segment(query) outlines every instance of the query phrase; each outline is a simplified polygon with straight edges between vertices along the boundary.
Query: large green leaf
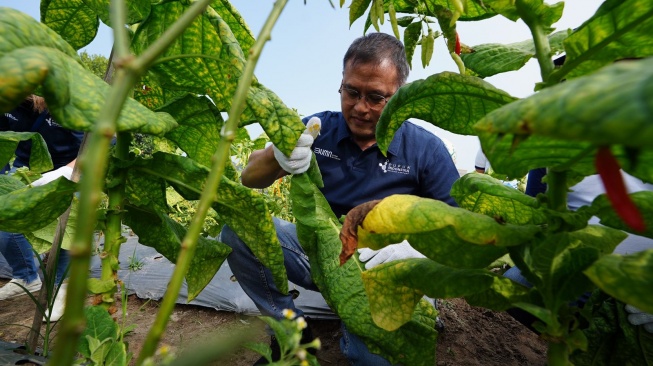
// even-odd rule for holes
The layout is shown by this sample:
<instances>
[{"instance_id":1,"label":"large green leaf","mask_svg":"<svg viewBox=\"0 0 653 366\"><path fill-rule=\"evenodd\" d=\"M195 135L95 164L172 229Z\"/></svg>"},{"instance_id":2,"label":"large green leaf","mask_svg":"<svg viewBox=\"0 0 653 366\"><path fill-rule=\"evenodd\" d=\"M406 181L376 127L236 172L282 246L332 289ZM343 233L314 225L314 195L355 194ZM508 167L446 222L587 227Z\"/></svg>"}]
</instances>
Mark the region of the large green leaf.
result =
<instances>
[{"instance_id":1,"label":"large green leaf","mask_svg":"<svg viewBox=\"0 0 653 366\"><path fill-rule=\"evenodd\" d=\"M653 281L653 249L625 256L616 254L607 255L602 257L589 267L584 272L597 286L607 293L619 300L632 305L649 313L653 313L653 293L650 286Z\"/></svg>"},{"instance_id":2,"label":"large green leaf","mask_svg":"<svg viewBox=\"0 0 653 366\"><path fill-rule=\"evenodd\" d=\"M385 198L368 213L358 231L358 239L359 247L368 247L375 249L407 239L413 247L429 258L439 263L454 267L477 268L486 266L506 253L505 247L518 245L532 239L541 229L535 225L517 225L501 222L494 218L479 214L460 208L452 207L440 201L408 195L394 195Z\"/></svg>"},{"instance_id":3,"label":"large green leaf","mask_svg":"<svg viewBox=\"0 0 653 366\"><path fill-rule=\"evenodd\" d=\"M294 148L299 137L305 130L305 126L294 109L286 107L278 96L261 84L255 81L250 88L247 101L247 108L244 113L243 120L248 121L258 121L272 142L282 151L288 155ZM252 117L247 117L247 113L251 113Z\"/></svg>"},{"instance_id":4,"label":"large green leaf","mask_svg":"<svg viewBox=\"0 0 653 366\"><path fill-rule=\"evenodd\" d=\"M382 151L386 151L396 131L407 118L418 118L454 133L466 135L477 134L472 127L477 121L490 112L516 99L479 78L448 72L444 72L430 76L424 80L418 80L405 85L397 91L385 107L377 125L377 142Z\"/></svg>"},{"instance_id":5,"label":"large green leaf","mask_svg":"<svg viewBox=\"0 0 653 366\"><path fill-rule=\"evenodd\" d=\"M184 97L162 107L158 110L168 113L179 123L178 127L167 133L165 137L174 142L191 158L203 165L209 167L211 166L211 159L217 148L220 141L220 129L224 123L220 113L211 102L209 99L203 96L197 97L189 94Z\"/></svg>"},{"instance_id":6,"label":"large green leaf","mask_svg":"<svg viewBox=\"0 0 653 366\"><path fill-rule=\"evenodd\" d=\"M606 0L593 16L564 41L566 56L565 65L551 77L558 80L563 77L568 79L584 75L620 59L629 58L639 58L653 55L653 41L650 36L653 32L653 3L648 0Z\"/></svg>"},{"instance_id":7,"label":"large green leaf","mask_svg":"<svg viewBox=\"0 0 653 366\"><path fill-rule=\"evenodd\" d=\"M34 249L39 253L43 253L50 250L60 220L59 216L56 220L41 228L30 233L25 233L25 235ZM69 249L75 234L76 228L78 199L73 196L70 213L62 237L60 247L67 250Z\"/></svg>"},{"instance_id":8,"label":"large green leaf","mask_svg":"<svg viewBox=\"0 0 653 366\"><path fill-rule=\"evenodd\" d=\"M152 110L156 110L164 105L184 96L188 94L187 92L177 90L165 89L161 86L156 74L148 71L141 79L139 83L135 86L133 96L135 100Z\"/></svg>"},{"instance_id":9,"label":"large green leaf","mask_svg":"<svg viewBox=\"0 0 653 366\"><path fill-rule=\"evenodd\" d=\"M5 106L0 99L0 108L7 109L34 91L38 83L42 83L42 90L50 112L63 127L73 130L86 131L91 130L110 91L110 86L64 54L57 50L43 47L25 47L4 55L0 60L0 78L11 78L17 84L5 85L0 91L4 92L11 87L19 91L12 94L12 99ZM117 131L130 131L158 135L164 134L178 124L167 113L154 113L134 100L127 98L116 125ZM33 70L20 68L20 64L37 71L37 79L25 80L20 78L32 78Z\"/></svg>"},{"instance_id":10,"label":"large green leaf","mask_svg":"<svg viewBox=\"0 0 653 366\"><path fill-rule=\"evenodd\" d=\"M571 354L570 359L574 365L627 365L631 366L640 365L653 365L653 334L646 332L642 326L636 326L629 323L628 318L629 313L624 309L626 305L599 291L595 291L585 307L591 315L589 328L582 330L589 342L587 350L582 352L580 350Z\"/></svg>"},{"instance_id":11,"label":"large green leaf","mask_svg":"<svg viewBox=\"0 0 653 366\"><path fill-rule=\"evenodd\" d=\"M210 96L219 111L228 111L245 63L245 57L237 39L230 29L228 24L212 7L196 19L182 35L174 41L162 55L165 60L155 64L151 70L158 75L161 88L187 91L197 94ZM285 106L278 97L254 80L248 94L246 108L241 117L241 126L256 122L259 122L270 138L281 151L290 153L304 129L298 114L292 109ZM174 20L186 10L186 6L178 1L155 4L147 20L140 25L132 40L132 47L136 54L140 54L173 24ZM232 21L233 12L228 12ZM238 32L242 32L242 27L238 27Z\"/></svg>"},{"instance_id":12,"label":"large green leaf","mask_svg":"<svg viewBox=\"0 0 653 366\"><path fill-rule=\"evenodd\" d=\"M371 0L352 0L352 1L349 7L350 8L349 13L349 22L350 26L359 18L362 16L369 7Z\"/></svg>"},{"instance_id":13,"label":"large green leaf","mask_svg":"<svg viewBox=\"0 0 653 366\"><path fill-rule=\"evenodd\" d=\"M59 217L69 206L71 202L73 194L77 189L77 184L62 177L50 183L40 186L31 188L27 187L2 195L0 201L0 230L10 232L18 233L35 231L47 225Z\"/></svg>"},{"instance_id":14,"label":"large green leaf","mask_svg":"<svg viewBox=\"0 0 653 366\"><path fill-rule=\"evenodd\" d=\"M114 347L113 344L117 342L119 337L119 331L118 324L112 319L110 314L100 306L87 306L84 310L84 314L86 318L86 325L77 345L77 349L82 355L88 359L94 357L98 357L98 353L111 354L117 351L109 351ZM127 363L126 359L127 355L124 349L124 361L123 365ZM106 357L102 357L102 361L106 360ZM110 359L115 359L115 354Z\"/></svg>"},{"instance_id":15,"label":"large green leaf","mask_svg":"<svg viewBox=\"0 0 653 366\"><path fill-rule=\"evenodd\" d=\"M375 323L387 330L395 330L410 320L415 306L424 294L434 298L453 298L484 294L483 306L499 310L504 310L508 308L511 302L518 301L525 296L528 291L525 287L483 269L458 269L444 266L428 259L410 259L401 261L395 261L383 264L362 273L366 293L370 300L370 306ZM495 292L494 287L501 290Z\"/></svg>"},{"instance_id":16,"label":"large green leaf","mask_svg":"<svg viewBox=\"0 0 653 366\"><path fill-rule=\"evenodd\" d=\"M465 11L459 15L458 21L476 21L492 17L498 14L490 7L485 5L485 4L475 0L425 0L426 9L433 9L437 6L441 6L452 11L456 10L455 2L460 1L462 2ZM425 14L435 16L435 14L429 14Z\"/></svg>"},{"instance_id":17,"label":"large green leaf","mask_svg":"<svg viewBox=\"0 0 653 366\"><path fill-rule=\"evenodd\" d=\"M254 35L245 21L236 8L227 0L213 0L211 6L228 25L238 42L243 53L248 55L250 47L254 45L255 41Z\"/></svg>"},{"instance_id":18,"label":"large green leaf","mask_svg":"<svg viewBox=\"0 0 653 366\"><path fill-rule=\"evenodd\" d=\"M182 247L182 242L186 234L186 229L181 225L164 214L154 212L134 206L128 206L129 210L125 215L125 222L137 235L140 243L154 248L172 262L175 264ZM194 254L186 276L186 280L188 287L188 302L192 301L205 287L209 283L224 261L231 250L226 244L200 236L197 241Z\"/></svg>"},{"instance_id":19,"label":"large green leaf","mask_svg":"<svg viewBox=\"0 0 653 366\"><path fill-rule=\"evenodd\" d=\"M130 25L142 22L149 14L151 7L151 0L131 0L125 2L126 9L126 23ZM98 15L104 24L111 27L112 25L110 18L110 0L81 0Z\"/></svg>"},{"instance_id":20,"label":"large green leaf","mask_svg":"<svg viewBox=\"0 0 653 366\"><path fill-rule=\"evenodd\" d=\"M47 146L43 138L39 133L33 132L24 132L2 131L0 134L0 165L3 166L9 162L14 155L19 142L24 141L31 140L31 150L29 160L30 170L39 173L49 171L54 168Z\"/></svg>"},{"instance_id":21,"label":"large green leaf","mask_svg":"<svg viewBox=\"0 0 653 366\"><path fill-rule=\"evenodd\" d=\"M43 0L40 7L41 22L55 31L75 49L77 50L89 44L96 36L99 26L99 22L98 17L94 11L85 4L85 0Z\"/></svg>"},{"instance_id":22,"label":"large green leaf","mask_svg":"<svg viewBox=\"0 0 653 366\"><path fill-rule=\"evenodd\" d=\"M159 212L168 213L170 210L167 203L166 196L166 185L164 180L159 177L143 174L134 169L127 169L127 178L125 182L125 195L130 204L143 207L151 207L155 209Z\"/></svg>"},{"instance_id":23,"label":"large green leaf","mask_svg":"<svg viewBox=\"0 0 653 366\"><path fill-rule=\"evenodd\" d=\"M513 21L517 21L520 17L515 6L515 0L483 0L482 4L493 11Z\"/></svg>"},{"instance_id":24,"label":"large green leaf","mask_svg":"<svg viewBox=\"0 0 653 366\"><path fill-rule=\"evenodd\" d=\"M19 48L30 46L42 46L57 49L78 61L79 57L74 49L61 36L44 24L40 23L30 16L12 8L0 7L0 57L9 52Z\"/></svg>"},{"instance_id":25,"label":"large green leaf","mask_svg":"<svg viewBox=\"0 0 653 366\"><path fill-rule=\"evenodd\" d=\"M500 181L485 174L469 173L457 180L452 187L451 194L460 207L476 213L487 215L501 221L519 225L530 224L540 225L546 222L547 218L544 212L540 208L539 201L515 189L506 186Z\"/></svg>"},{"instance_id":26,"label":"large green leaf","mask_svg":"<svg viewBox=\"0 0 653 366\"><path fill-rule=\"evenodd\" d=\"M283 260L283 254L264 198L256 192L223 177L221 181L212 207L220 216L239 236L263 264L272 271L275 283L282 293L288 291L288 282ZM153 158L140 162L132 168L144 174L165 179L170 184L187 200L197 200L200 196L209 172L208 168L191 159L175 155L162 153L155 153Z\"/></svg>"},{"instance_id":27,"label":"large green leaf","mask_svg":"<svg viewBox=\"0 0 653 366\"><path fill-rule=\"evenodd\" d=\"M404 41L406 57L412 69L412 61L414 53L420 37L421 36L422 26L421 22L417 22L411 24L407 26L404 32Z\"/></svg>"},{"instance_id":28,"label":"large green leaf","mask_svg":"<svg viewBox=\"0 0 653 366\"><path fill-rule=\"evenodd\" d=\"M481 133L494 134L513 134L522 139L535 135L578 142L589 142L596 145L605 145L620 144L635 148L650 148L650 142L653 136L653 58L639 61L618 63L605 68L593 74L548 88L527 98L519 100L490 113L477 123L475 127Z\"/></svg>"},{"instance_id":29,"label":"large green leaf","mask_svg":"<svg viewBox=\"0 0 653 366\"><path fill-rule=\"evenodd\" d=\"M0 196L25 187L24 183L18 179L12 176L13 175L0 174Z\"/></svg>"},{"instance_id":30,"label":"large green leaf","mask_svg":"<svg viewBox=\"0 0 653 366\"><path fill-rule=\"evenodd\" d=\"M518 70L526 64L529 60L535 56L535 48L533 40L529 39L521 42L509 44L500 44L492 43L473 46L471 53L463 53L460 55L467 68L475 72L477 76L483 78L506 72ZM567 36L567 31L559 31L548 36L552 54L555 54L563 51L562 42Z\"/></svg>"},{"instance_id":31,"label":"large green leaf","mask_svg":"<svg viewBox=\"0 0 653 366\"><path fill-rule=\"evenodd\" d=\"M653 191L641 191L630 194L632 200L638 208L646 224L646 230L643 232L635 231L624 222L614 210L612 205L605 194L601 195L594 199L591 206L595 215L601 219L601 224L650 238L653 238Z\"/></svg>"},{"instance_id":32,"label":"large green leaf","mask_svg":"<svg viewBox=\"0 0 653 366\"><path fill-rule=\"evenodd\" d=\"M564 2L561 1L557 3L549 5L542 0L523 0L514 3L517 10L517 12L525 23L532 27L531 25L536 25L548 34L553 31L552 25L558 21L561 18L564 6Z\"/></svg>"},{"instance_id":33,"label":"large green leaf","mask_svg":"<svg viewBox=\"0 0 653 366\"><path fill-rule=\"evenodd\" d=\"M583 229L572 232L565 232L548 235L538 240L516 249L518 257L525 262L518 265L524 275L537 289L549 310L556 310L567 302L576 300L582 293L591 289L591 281L581 273L603 255L611 253L614 249L626 236L624 232L599 225L590 225Z\"/></svg>"},{"instance_id":34,"label":"large green leaf","mask_svg":"<svg viewBox=\"0 0 653 366\"><path fill-rule=\"evenodd\" d=\"M434 349L436 336L435 325L435 309L423 300L419 303L410 321L395 331L391 332L384 330L374 323L370 311L370 302L365 293L361 276L363 265L354 257L340 267L339 256L342 246L339 237L340 225L321 192L311 181L307 174L293 175L291 189L293 212L297 218L297 229L299 240L308 256L311 264L311 276L329 305L342 320L349 331L359 336L372 352L380 354L392 362L408 365L434 365Z\"/></svg>"}]
</instances>

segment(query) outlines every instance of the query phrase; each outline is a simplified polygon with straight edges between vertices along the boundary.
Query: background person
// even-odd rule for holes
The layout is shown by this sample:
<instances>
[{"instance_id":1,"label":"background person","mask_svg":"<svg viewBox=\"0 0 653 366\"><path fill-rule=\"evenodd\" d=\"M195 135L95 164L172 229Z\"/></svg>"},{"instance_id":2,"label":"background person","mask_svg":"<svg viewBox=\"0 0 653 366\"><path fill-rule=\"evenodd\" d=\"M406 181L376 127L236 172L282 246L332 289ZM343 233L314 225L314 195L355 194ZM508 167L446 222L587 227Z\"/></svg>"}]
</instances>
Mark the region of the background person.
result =
<instances>
[{"instance_id":1,"label":"background person","mask_svg":"<svg viewBox=\"0 0 653 366\"><path fill-rule=\"evenodd\" d=\"M574 212L581 207L590 205L597 196L606 192L599 174L586 176L582 181L571 187L567 197L568 208ZM653 239L633 234L627 232L628 236L614 249L613 253L627 255L653 248ZM529 172L526 190L526 194L534 197L538 194L546 192L547 186L542 180L546 173L546 168L537 168ZM653 333L653 315L644 312L630 305L626 305L626 311L630 313L628 318L632 325L643 325L648 332ZM641 180L621 171L628 193L632 193L645 190L649 191L653 190L653 185L645 183ZM516 319L532 329L531 324L537 319L530 314L519 309L511 309L507 311ZM504 276L530 288L531 285L516 265L505 272ZM589 293L580 298L578 302L581 307L589 299ZM591 217L588 224L600 225L598 217Z\"/></svg>"},{"instance_id":2,"label":"background person","mask_svg":"<svg viewBox=\"0 0 653 366\"><path fill-rule=\"evenodd\" d=\"M55 169L43 174L41 178L33 182L31 186L39 186L50 182L62 176L70 180L83 135L82 132L68 130L57 124L48 111L44 99L33 94L25 100L16 108L0 117L0 131L29 132L36 132L40 134L46 143ZM40 290L42 283L38 273L38 268L34 262L34 253L31 245L22 233L0 232L0 251L12 269L12 275L13 279L0 289L0 301L27 294L24 289L31 292ZM60 249L57 265L55 282L59 287L50 318L51 322L58 320L63 315L66 284L62 283L69 261L68 250ZM6 166L2 172L11 172L20 167L29 167L29 160L31 152L31 141L21 141L18 145L15 153L16 157L11 166Z\"/></svg>"},{"instance_id":3,"label":"background person","mask_svg":"<svg viewBox=\"0 0 653 366\"><path fill-rule=\"evenodd\" d=\"M289 157L281 153L274 145L252 153L241 177L243 185L254 188L265 188L284 175L304 173L310 165L311 151L315 152L324 183L323 193L337 217L347 214L350 209L362 203L386 197L392 194L410 194L439 200L456 205L450 194L451 185L459 176L448 150L437 136L411 123L403 123L390 144L387 157L383 156L376 144L375 129L381 113L388 100L406 81L409 71L403 45L395 37L381 33L371 33L357 39L351 44L344 57L342 82L339 90L341 101L341 112L326 111L304 118L304 124L321 123L320 135L315 139L307 132L303 134ZM229 265L243 289L254 302L263 315L281 319L283 309L290 309L301 316L302 312L296 308L291 295L283 295L274 284L270 271L259 262L240 238L226 225L220 234L220 240L234 249L227 259ZM289 280L305 288L318 291L310 276L310 263L299 242L294 224L274 218L274 223L283 251ZM361 365L382 365L390 363L380 356L369 352L363 341L343 328L341 349L351 363ZM368 260L378 264L391 260L415 257L421 255L406 242L389 246L366 256ZM272 339L273 359L277 360L279 356L278 344ZM303 343L312 339L309 329L304 332ZM266 363L265 358L257 363Z\"/></svg>"}]
</instances>

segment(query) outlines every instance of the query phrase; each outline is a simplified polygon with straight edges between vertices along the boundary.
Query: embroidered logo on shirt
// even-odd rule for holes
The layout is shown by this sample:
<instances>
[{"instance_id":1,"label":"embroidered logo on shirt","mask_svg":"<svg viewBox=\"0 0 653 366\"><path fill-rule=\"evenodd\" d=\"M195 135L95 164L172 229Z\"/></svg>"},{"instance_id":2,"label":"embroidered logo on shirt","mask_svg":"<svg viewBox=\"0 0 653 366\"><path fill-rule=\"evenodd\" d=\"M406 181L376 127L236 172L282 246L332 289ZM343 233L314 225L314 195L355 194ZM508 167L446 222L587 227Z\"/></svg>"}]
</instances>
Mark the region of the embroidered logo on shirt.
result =
<instances>
[{"instance_id":1,"label":"embroidered logo on shirt","mask_svg":"<svg viewBox=\"0 0 653 366\"><path fill-rule=\"evenodd\" d=\"M54 119L50 117L51 118L47 118L46 121L47 122L49 126L54 127L61 127L61 125L60 125L54 121Z\"/></svg>"},{"instance_id":2,"label":"embroidered logo on shirt","mask_svg":"<svg viewBox=\"0 0 653 366\"><path fill-rule=\"evenodd\" d=\"M318 155L320 155L336 160L340 160L340 158L331 151L319 148L315 147L317 148L314 148L314 153Z\"/></svg>"},{"instance_id":3,"label":"embroidered logo on shirt","mask_svg":"<svg viewBox=\"0 0 653 366\"><path fill-rule=\"evenodd\" d=\"M410 166L406 165L402 165L390 163L388 159L383 163L379 163L381 170L385 173L391 172L392 173L406 174L410 174Z\"/></svg>"},{"instance_id":4,"label":"embroidered logo on shirt","mask_svg":"<svg viewBox=\"0 0 653 366\"><path fill-rule=\"evenodd\" d=\"M15 121L19 121L18 120L16 117L9 113L5 113L5 117L6 117Z\"/></svg>"}]
</instances>

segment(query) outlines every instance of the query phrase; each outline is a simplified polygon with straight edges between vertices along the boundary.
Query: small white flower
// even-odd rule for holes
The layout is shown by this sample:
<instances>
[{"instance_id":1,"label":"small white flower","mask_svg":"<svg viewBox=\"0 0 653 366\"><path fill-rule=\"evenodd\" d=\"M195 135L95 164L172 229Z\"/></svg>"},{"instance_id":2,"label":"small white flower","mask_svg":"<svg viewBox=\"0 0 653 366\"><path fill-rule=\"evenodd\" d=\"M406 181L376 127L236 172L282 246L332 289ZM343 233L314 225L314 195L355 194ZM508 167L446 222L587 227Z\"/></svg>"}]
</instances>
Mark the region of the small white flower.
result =
<instances>
[{"instance_id":1,"label":"small white flower","mask_svg":"<svg viewBox=\"0 0 653 366\"><path fill-rule=\"evenodd\" d=\"M292 320L294 317L295 319L296 314L293 310L289 309L285 309L282 311L282 315L287 319Z\"/></svg>"},{"instance_id":2,"label":"small white flower","mask_svg":"<svg viewBox=\"0 0 653 366\"><path fill-rule=\"evenodd\" d=\"M307 324L304 318L302 317L298 317L296 320L297 325L300 330L305 329L307 326Z\"/></svg>"}]
</instances>

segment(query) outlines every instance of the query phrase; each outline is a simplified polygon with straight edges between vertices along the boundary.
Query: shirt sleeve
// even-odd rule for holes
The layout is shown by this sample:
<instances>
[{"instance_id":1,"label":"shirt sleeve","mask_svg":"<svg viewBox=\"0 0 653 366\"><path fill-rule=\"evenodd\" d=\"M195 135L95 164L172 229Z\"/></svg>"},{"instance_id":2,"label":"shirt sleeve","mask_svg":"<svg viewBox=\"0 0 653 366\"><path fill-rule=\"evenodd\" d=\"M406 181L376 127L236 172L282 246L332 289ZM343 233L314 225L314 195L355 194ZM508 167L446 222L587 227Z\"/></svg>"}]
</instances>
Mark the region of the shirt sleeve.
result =
<instances>
[{"instance_id":1,"label":"shirt sleeve","mask_svg":"<svg viewBox=\"0 0 653 366\"><path fill-rule=\"evenodd\" d=\"M546 192L547 187L546 183L542 183L542 179L546 174L546 168L538 168L536 169L532 169L528 174L527 183L525 193L530 196L534 197L538 195L537 194Z\"/></svg>"},{"instance_id":2,"label":"shirt sleeve","mask_svg":"<svg viewBox=\"0 0 653 366\"><path fill-rule=\"evenodd\" d=\"M483 152L481 148L479 148L476 155L475 162L475 169L479 169L486 170L487 168L487 159Z\"/></svg>"},{"instance_id":3,"label":"shirt sleeve","mask_svg":"<svg viewBox=\"0 0 653 366\"><path fill-rule=\"evenodd\" d=\"M438 137L436 146L426 163L422 168L421 187L424 197L436 199L444 202L452 206L457 207L458 205L452 197L450 193L452 185L460 176L450 155L443 142Z\"/></svg>"}]
</instances>

